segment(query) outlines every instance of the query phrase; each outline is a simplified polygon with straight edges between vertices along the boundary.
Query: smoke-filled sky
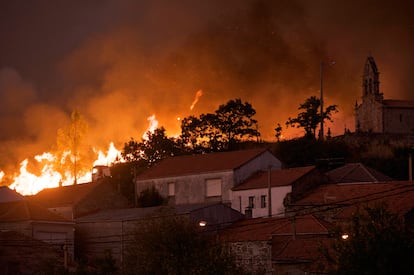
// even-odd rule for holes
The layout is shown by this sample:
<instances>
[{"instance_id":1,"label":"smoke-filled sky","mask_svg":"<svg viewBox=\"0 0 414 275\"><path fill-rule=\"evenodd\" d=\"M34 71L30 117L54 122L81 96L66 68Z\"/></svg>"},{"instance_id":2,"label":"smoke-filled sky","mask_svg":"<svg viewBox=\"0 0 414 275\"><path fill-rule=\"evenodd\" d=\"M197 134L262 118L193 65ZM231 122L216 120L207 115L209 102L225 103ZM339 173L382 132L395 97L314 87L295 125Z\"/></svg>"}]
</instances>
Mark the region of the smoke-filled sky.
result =
<instances>
[{"instance_id":1,"label":"smoke-filled sky","mask_svg":"<svg viewBox=\"0 0 414 275\"><path fill-rule=\"evenodd\" d=\"M147 117L154 115L170 136L179 133L179 118L213 111L231 99L240 98L251 103L256 110L262 139L274 141L274 128L278 122L284 127L287 118L297 116L299 104L312 95L319 96L320 82L320 62L336 61L334 66L325 66L323 77L325 104L337 104L339 112L330 126L335 134L342 134L345 127L354 130L353 110L356 100L360 100L362 68L368 55L373 54L380 72L380 88L387 99L414 99L414 2L397 0L291 0L287 1L277 0L86 0L82 1L64 0L33 0L0 1L0 171L11 164L15 165L28 156L50 150L56 142L56 130L67 125L72 110L78 110L89 124L89 143L96 148L105 149L112 140L118 148L132 137L139 140L148 126ZM194 108L190 107L198 90L202 90L203 94Z\"/></svg>"}]
</instances>

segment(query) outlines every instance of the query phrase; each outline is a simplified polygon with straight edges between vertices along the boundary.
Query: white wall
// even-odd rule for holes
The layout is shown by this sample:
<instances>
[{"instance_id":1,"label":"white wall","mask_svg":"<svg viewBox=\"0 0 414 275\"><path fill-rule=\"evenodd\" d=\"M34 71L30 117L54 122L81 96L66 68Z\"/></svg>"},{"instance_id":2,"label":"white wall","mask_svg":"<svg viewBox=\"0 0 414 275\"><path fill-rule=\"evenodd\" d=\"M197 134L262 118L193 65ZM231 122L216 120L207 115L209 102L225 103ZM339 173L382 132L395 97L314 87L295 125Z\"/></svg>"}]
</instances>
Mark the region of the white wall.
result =
<instances>
[{"instance_id":1,"label":"white wall","mask_svg":"<svg viewBox=\"0 0 414 275\"><path fill-rule=\"evenodd\" d=\"M270 165L272 170L280 170L282 165L280 160L277 159L273 154L266 150L264 153L252 160L243 165L237 169L235 169L234 181L235 185L238 185L249 177L254 173L258 171L263 171L268 170Z\"/></svg>"},{"instance_id":2,"label":"white wall","mask_svg":"<svg viewBox=\"0 0 414 275\"><path fill-rule=\"evenodd\" d=\"M268 217L268 188L263 188L261 189L252 189L246 190L232 191L232 208L245 214L245 210L249 205L249 197L254 195L254 200L255 206L252 210L252 218L261 217ZM272 204L272 216L280 216L284 215L284 210L283 201L286 195L286 194L290 193L292 189L290 185L286 186L275 187L271 188ZM266 196L266 208L261 208L261 198L262 194ZM241 200L241 205L239 204Z\"/></svg>"}]
</instances>

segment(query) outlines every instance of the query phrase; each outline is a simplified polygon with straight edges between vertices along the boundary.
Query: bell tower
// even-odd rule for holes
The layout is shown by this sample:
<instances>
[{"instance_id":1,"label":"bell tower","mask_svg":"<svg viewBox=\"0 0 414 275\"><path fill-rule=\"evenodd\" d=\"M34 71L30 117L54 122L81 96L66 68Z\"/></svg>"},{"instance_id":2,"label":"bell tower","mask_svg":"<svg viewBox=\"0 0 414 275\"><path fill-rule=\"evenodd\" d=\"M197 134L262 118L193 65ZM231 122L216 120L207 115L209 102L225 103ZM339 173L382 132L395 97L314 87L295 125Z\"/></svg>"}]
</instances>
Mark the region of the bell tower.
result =
<instances>
[{"instance_id":1,"label":"bell tower","mask_svg":"<svg viewBox=\"0 0 414 275\"><path fill-rule=\"evenodd\" d=\"M362 100L364 101L369 98L372 100L373 99L378 101L382 101L383 99L383 95L379 90L379 74L376 63L375 62L373 57L372 56L368 56L367 61L366 61L363 73L362 88Z\"/></svg>"}]
</instances>

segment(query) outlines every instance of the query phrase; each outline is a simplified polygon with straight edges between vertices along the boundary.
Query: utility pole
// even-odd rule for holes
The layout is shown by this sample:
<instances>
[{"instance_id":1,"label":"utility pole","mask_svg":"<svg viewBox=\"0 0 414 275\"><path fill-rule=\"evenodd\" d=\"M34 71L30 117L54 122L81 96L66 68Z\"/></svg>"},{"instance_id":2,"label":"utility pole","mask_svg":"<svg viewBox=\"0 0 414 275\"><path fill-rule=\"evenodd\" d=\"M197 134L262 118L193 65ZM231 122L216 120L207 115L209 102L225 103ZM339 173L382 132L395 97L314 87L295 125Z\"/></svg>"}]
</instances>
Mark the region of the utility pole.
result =
<instances>
[{"instance_id":1,"label":"utility pole","mask_svg":"<svg viewBox=\"0 0 414 275\"><path fill-rule=\"evenodd\" d=\"M320 64L320 117L321 115L320 122L320 129L319 138L322 142L324 139L324 126L323 107L323 69L323 61L321 61Z\"/></svg>"},{"instance_id":2,"label":"utility pole","mask_svg":"<svg viewBox=\"0 0 414 275\"><path fill-rule=\"evenodd\" d=\"M270 165L269 164L268 171L268 217L272 217L272 207L271 186L271 170L272 166Z\"/></svg>"}]
</instances>

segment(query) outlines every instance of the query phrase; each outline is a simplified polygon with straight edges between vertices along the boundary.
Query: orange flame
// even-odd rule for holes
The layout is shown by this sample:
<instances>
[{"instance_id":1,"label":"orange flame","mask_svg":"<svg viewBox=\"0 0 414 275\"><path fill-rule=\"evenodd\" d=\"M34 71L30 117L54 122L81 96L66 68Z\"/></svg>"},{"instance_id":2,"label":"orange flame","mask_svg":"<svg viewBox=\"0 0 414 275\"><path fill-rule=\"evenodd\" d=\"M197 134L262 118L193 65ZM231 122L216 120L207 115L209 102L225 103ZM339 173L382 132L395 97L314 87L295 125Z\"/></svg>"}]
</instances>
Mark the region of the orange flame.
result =
<instances>
[{"instance_id":1,"label":"orange flame","mask_svg":"<svg viewBox=\"0 0 414 275\"><path fill-rule=\"evenodd\" d=\"M98 153L98 159L94 161L94 166L99 165L104 165L108 166L113 163L116 162L125 162L125 161L122 157L121 153L115 147L113 142L111 142L109 146L108 150L106 154L99 150Z\"/></svg>"},{"instance_id":2,"label":"orange flame","mask_svg":"<svg viewBox=\"0 0 414 275\"><path fill-rule=\"evenodd\" d=\"M67 156L70 155L70 151L63 153L61 159L57 159L57 156L49 152L43 153L34 157L34 160L39 163L41 170L40 175L33 174L27 169L30 160L26 159L21 162L19 172L12 177L12 183L9 188L13 189L23 195L33 195L45 188L53 188L62 185L64 186L73 184L74 178L69 171L64 172L64 176L56 170L54 166L57 160L61 163L64 163ZM116 162L124 162L120 151L116 149L113 142L110 142L107 152L94 150L97 155L97 159L94 161L93 166L100 165L104 165L108 166ZM158 125L155 115L148 117L149 125L147 131L142 137L148 139L147 132L153 132L157 129ZM91 182L92 175L91 171L77 176L77 183L84 183ZM6 175L3 171L0 170L0 184Z\"/></svg>"},{"instance_id":3,"label":"orange flame","mask_svg":"<svg viewBox=\"0 0 414 275\"><path fill-rule=\"evenodd\" d=\"M63 175L56 171L54 165L56 158L52 153L46 152L33 158L42 166L40 175L36 175L28 171L27 167L29 163L28 158L21 162L19 174L14 175L13 183L8 187L15 190L23 195L33 195L45 188L51 188L58 187L60 184L64 186L73 184L74 180L73 176L68 171ZM96 152L98 156L93 165L110 165L117 161L120 162L124 162L120 152L114 146L112 141L106 154L101 151ZM87 172L82 175L78 175L77 182L80 183L86 183L91 181L92 174L91 172ZM5 175L4 172L0 171L0 183ZM66 155L70 153L66 151Z\"/></svg>"},{"instance_id":4,"label":"orange flame","mask_svg":"<svg viewBox=\"0 0 414 275\"><path fill-rule=\"evenodd\" d=\"M150 132L152 133L157 129L158 125L158 121L155 116L155 114L152 114L154 115L148 117L147 120L149 121L149 125L147 129L143 135L142 138L146 140L149 138L147 133Z\"/></svg>"},{"instance_id":5,"label":"orange flame","mask_svg":"<svg viewBox=\"0 0 414 275\"><path fill-rule=\"evenodd\" d=\"M190 110L193 110L194 106L196 105L199 99L202 95L203 94L202 90L198 90L195 95L194 101L192 103L190 107Z\"/></svg>"}]
</instances>

